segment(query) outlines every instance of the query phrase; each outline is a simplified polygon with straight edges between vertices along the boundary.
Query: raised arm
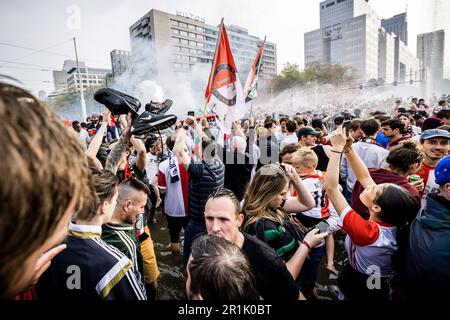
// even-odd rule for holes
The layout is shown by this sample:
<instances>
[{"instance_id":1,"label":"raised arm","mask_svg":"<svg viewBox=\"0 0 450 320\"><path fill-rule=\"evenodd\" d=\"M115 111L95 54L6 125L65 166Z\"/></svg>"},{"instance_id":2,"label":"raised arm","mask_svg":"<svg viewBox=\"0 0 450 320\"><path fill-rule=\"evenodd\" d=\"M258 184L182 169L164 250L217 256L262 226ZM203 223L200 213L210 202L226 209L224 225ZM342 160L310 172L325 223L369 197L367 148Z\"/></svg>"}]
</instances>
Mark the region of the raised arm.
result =
<instances>
[{"instance_id":1,"label":"raised arm","mask_svg":"<svg viewBox=\"0 0 450 320\"><path fill-rule=\"evenodd\" d=\"M118 169L119 163L122 157L126 150L126 148L131 137L131 113L129 113L126 121L121 121L122 125L126 127L125 128L122 134L119 139L118 143L114 145L114 146L107 158L105 166L105 169L110 171L116 174Z\"/></svg>"},{"instance_id":2,"label":"raised arm","mask_svg":"<svg viewBox=\"0 0 450 320\"><path fill-rule=\"evenodd\" d=\"M245 134L241 128L240 127L237 121L234 121L232 125L232 129L234 130L234 134L235 136L239 136L245 139L247 139L246 135Z\"/></svg>"},{"instance_id":3,"label":"raised arm","mask_svg":"<svg viewBox=\"0 0 450 320\"><path fill-rule=\"evenodd\" d=\"M136 157L136 167L142 172L144 172L146 164L146 157L147 157L145 145L141 139L138 139L132 136L130 140L136 151L137 156Z\"/></svg>"},{"instance_id":4,"label":"raised arm","mask_svg":"<svg viewBox=\"0 0 450 320\"><path fill-rule=\"evenodd\" d=\"M348 145L353 141L347 139L343 131L342 127L338 127L335 132L331 134L330 138L333 148L328 162L327 173L327 181L325 185L328 197L339 215L345 210L349 205L347 201L341 191L339 187L339 173L341 157L345 149L348 157L349 152L347 151L352 147ZM368 170L366 174L369 174ZM356 154L353 150L352 152Z\"/></svg>"},{"instance_id":5,"label":"raised arm","mask_svg":"<svg viewBox=\"0 0 450 320\"><path fill-rule=\"evenodd\" d=\"M289 165L283 164L285 169L286 173L290 179L297 193L297 197L288 197L283 207L285 211L290 213L295 212L300 212L309 210L314 207L315 203L314 199L309 191L293 167Z\"/></svg>"},{"instance_id":6,"label":"raised arm","mask_svg":"<svg viewBox=\"0 0 450 320\"><path fill-rule=\"evenodd\" d=\"M186 141L186 134L183 129L178 129L177 132L175 143L173 150L173 151L177 158L179 163L183 165L183 167L187 170L189 166L191 160L190 156L186 153L185 149Z\"/></svg>"},{"instance_id":7,"label":"raised arm","mask_svg":"<svg viewBox=\"0 0 450 320\"><path fill-rule=\"evenodd\" d=\"M102 163L98 160L96 156L101 145L103 140L104 135L107 129L108 124L110 117L110 111L105 106L104 113L103 111L104 116L102 122L102 124L95 136L91 141L88 148L85 153L88 161L88 165L95 168L99 170L103 169Z\"/></svg>"},{"instance_id":8,"label":"raised arm","mask_svg":"<svg viewBox=\"0 0 450 320\"><path fill-rule=\"evenodd\" d=\"M350 165L355 174L356 178L361 185L365 188L372 185L377 185L372 178L367 167L359 156L352 148L353 139L350 135L345 139L347 139L346 143L343 149L343 151L347 159L348 164ZM343 135L345 133L340 133Z\"/></svg>"}]
</instances>

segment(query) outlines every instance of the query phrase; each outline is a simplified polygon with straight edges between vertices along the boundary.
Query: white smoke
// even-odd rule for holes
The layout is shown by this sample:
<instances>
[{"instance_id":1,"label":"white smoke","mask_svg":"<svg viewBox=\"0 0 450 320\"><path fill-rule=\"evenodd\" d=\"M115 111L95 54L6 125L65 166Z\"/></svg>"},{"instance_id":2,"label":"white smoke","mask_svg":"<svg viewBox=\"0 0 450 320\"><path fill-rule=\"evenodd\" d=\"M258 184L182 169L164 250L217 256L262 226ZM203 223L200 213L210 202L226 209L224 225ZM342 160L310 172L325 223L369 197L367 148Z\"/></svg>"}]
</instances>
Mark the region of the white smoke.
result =
<instances>
[{"instance_id":1,"label":"white smoke","mask_svg":"<svg viewBox=\"0 0 450 320\"><path fill-rule=\"evenodd\" d=\"M154 42L146 40L141 40L133 43L131 64L127 71L118 77L114 82L111 87L137 98L141 101L142 106L151 101L162 102L167 99L173 99L173 104L167 113L176 115L180 118L185 117L188 111L197 111L201 110L204 102L204 93L208 79L210 68L210 64L201 64L191 65L191 69L186 72L176 72L169 66L172 62L173 58L173 47L169 46L165 48L155 48ZM157 63L157 55L160 59ZM140 111L144 110L143 106Z\"/></svg>"}]
</instances>

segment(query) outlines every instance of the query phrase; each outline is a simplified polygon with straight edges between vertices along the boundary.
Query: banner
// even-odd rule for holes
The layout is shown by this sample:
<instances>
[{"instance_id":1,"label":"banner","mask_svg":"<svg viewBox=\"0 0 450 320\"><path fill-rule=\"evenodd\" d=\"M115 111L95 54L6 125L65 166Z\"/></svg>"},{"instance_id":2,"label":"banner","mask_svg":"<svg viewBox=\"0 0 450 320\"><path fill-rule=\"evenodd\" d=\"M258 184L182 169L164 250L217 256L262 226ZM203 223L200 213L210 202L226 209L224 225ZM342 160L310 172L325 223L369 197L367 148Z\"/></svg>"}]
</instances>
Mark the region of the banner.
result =
<instances>
[{"instance_id":1,"label":"banner","mask_svg":"<svg viewBox=\"0 0 450 320\"><path fill-rule=\"evenodd\" d=\"M264 40L260 47L260 48L255 58L249 73L244 89L245 102L248 102L257 97L257 83L262 64L262 55L265 43L266 38L264 38Z\"/></svg>"},{"instance_id":2,"label":"banner","mask_svg":"<svg viewBox=\"0 0 450 320\"><path fill-rule=\"evenodd\" d=\"M205 93L206 105L210 108L211 112L217 114L218 118L223 122L225 129L230 130L233 122L241 119L245 114L245 106L243 90L238 76L238 72L233 58L228 39L226 30L222 18L215 54L209 79Z\"/></svg>"}]
</instances>

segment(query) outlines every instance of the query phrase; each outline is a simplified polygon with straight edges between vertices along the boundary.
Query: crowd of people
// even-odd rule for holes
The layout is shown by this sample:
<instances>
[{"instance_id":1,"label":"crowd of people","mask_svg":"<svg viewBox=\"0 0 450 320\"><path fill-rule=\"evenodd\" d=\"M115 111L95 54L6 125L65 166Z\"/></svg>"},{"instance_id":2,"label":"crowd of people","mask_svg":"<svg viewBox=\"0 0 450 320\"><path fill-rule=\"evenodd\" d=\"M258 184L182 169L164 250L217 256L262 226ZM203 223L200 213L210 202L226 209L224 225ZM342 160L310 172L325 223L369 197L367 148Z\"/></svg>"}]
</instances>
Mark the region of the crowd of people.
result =
<instances>
[{"instance_id":1,"label":"crowd of people","mask_svg":"<svg viewBox=\"0 0 450 320\"><path fill-rule=\"evenodd\" d=\"M152 121L162 117L147 110L149 128L144 135L133 134L136 114L116 115L106 107L101 115L92 115L84 122L74 121L69 129L56 114L25 90L0 82L0 144L4 158L0 165L0 171L7 180L0 189L2 201L0 232L2 242L0 270L0 295L2 299L73 300L153 300L157 297L159 270L150 229L158 209L166 218L172 255L182 255L186 270L186 295L188 299L215 300L250 300L285 301L318 299L316 288L317 274L322 261L327 271L338 276L339 300L375 300L448 299L450 294L450 107L447 100L426 103L424 99L396 100L393 105L373 104L363 111L347 106L335 112L305 112L290 116L280 114L246 118L234 122L231 133L219 138L212 122L187 116L160 134L151 133ZM334 256L340 244L334 240L336 233L344 235L347 258L342 267L335 265Z\"/></svg>"}]
</instances>

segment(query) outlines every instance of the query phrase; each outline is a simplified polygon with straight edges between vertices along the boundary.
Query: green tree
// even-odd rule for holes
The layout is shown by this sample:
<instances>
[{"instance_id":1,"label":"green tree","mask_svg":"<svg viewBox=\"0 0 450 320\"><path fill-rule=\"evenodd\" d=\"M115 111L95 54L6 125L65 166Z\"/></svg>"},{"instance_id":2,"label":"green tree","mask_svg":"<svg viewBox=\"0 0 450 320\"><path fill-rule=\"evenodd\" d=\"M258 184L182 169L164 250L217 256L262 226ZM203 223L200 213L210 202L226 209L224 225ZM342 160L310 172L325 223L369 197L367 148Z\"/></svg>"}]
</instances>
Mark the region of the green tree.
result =
<instances>
[{"instance_id":1,"label":"green tree","mask_svg":"<svg viewBox=\"0 0 450 320\"><path fill-rule=\"evenodd\" d=\"M358 77L355 71L350 67L338 65L324 65L317 63L311 65L307 68L300 71L298 65L287 63L283 68L280 74L272 80L272 85L275 92L279 92L296 87L305 87L317 85L331 85L337 88L347 86L353 83Z\"/></svg>"},{"instance_id":2,"label":"green tree","mask_svg":"<svg viewBox=\"0 0 450 320\"><path fill-rule=\"evenodd\" d=\"M303 85L304 83L301 72L297 64L292 64L288 63L284 65L284 66L280 74L272 80L272 85L275 92L280 92L294 87Z\"/></svg>"}]
</instances>

